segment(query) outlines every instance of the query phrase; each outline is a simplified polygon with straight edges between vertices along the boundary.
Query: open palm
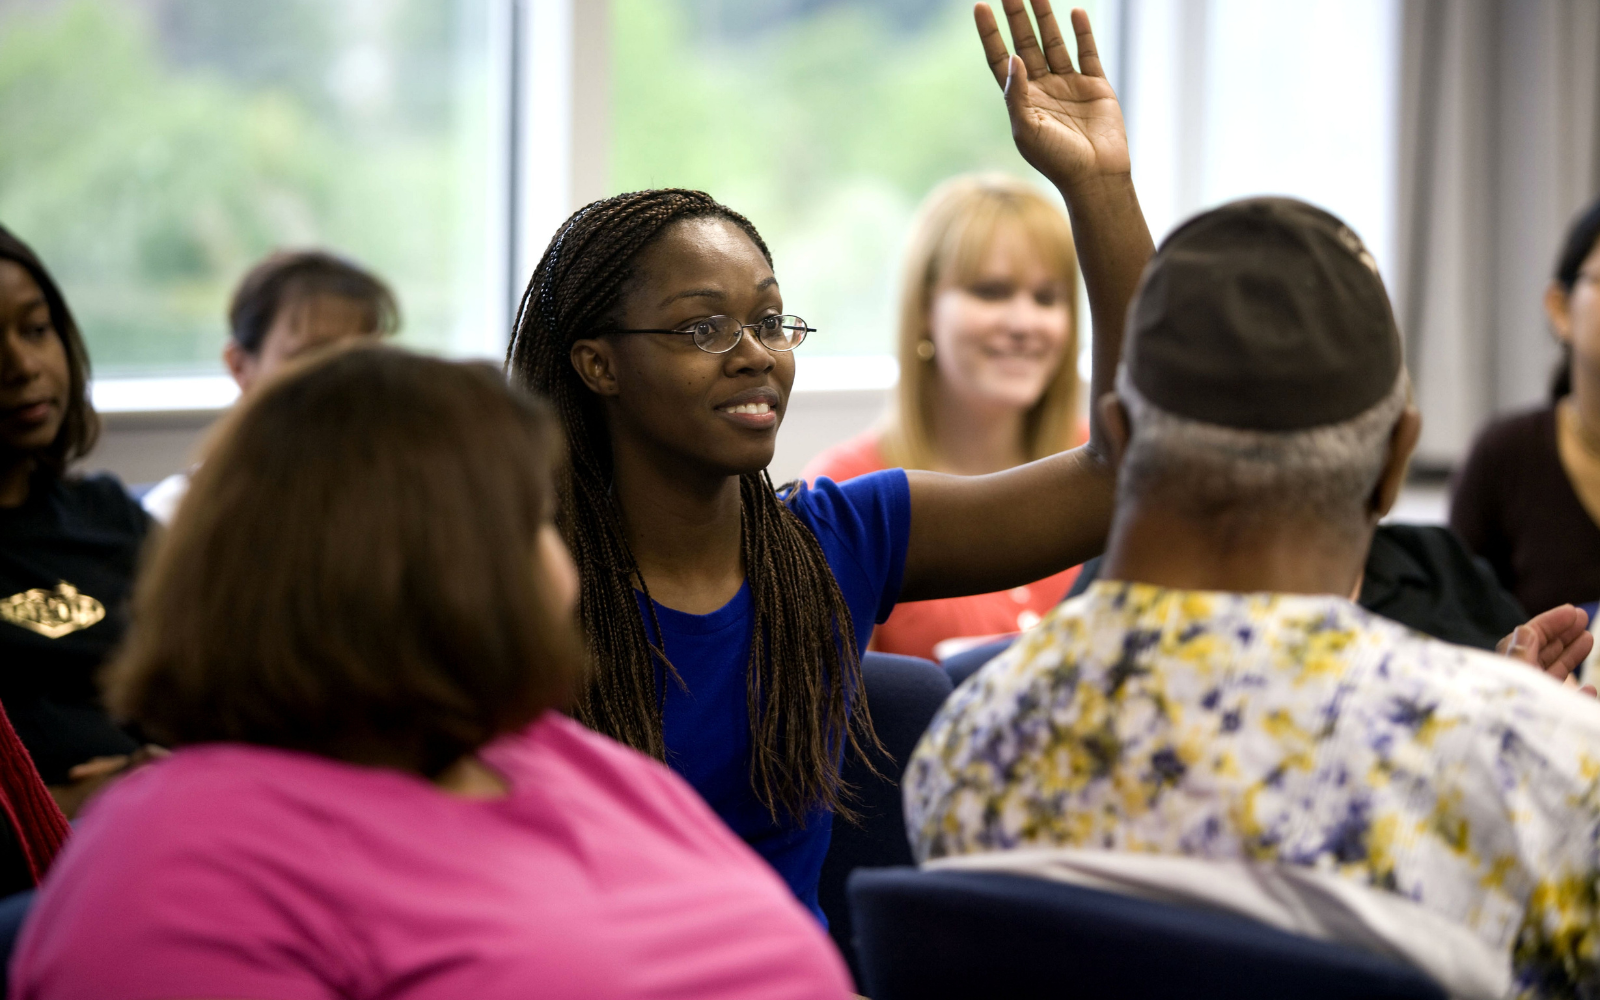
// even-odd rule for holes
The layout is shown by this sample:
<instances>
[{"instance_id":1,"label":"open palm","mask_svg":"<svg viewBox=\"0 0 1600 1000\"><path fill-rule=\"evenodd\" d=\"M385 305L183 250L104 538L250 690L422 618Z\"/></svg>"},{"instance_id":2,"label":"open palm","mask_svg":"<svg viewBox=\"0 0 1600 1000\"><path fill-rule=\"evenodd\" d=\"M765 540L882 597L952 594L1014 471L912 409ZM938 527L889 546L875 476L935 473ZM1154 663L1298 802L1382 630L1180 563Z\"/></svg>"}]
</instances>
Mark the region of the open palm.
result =
<instances>
[{"instance_id":1,"label":"open palm","mask_svg":"<svg viewBox=\"0 0 1600 1000\"><path fill-rule=\"evenodd\" d=\"M1005 95L1015 143L1025 160L1060 186L1098 175L1125 174L1131 170L1125 130L1119 104L1101 65L1086 12L1073 10L1071 19L1078 47L1078 66L1076 70L1048 0L1031 0L1038 23L1037 38L1022 0L1002 0L1017 55L1010 55L992 9L984 2L975 7L975 18L987 61Z\"/></svg>"}]
</instances>

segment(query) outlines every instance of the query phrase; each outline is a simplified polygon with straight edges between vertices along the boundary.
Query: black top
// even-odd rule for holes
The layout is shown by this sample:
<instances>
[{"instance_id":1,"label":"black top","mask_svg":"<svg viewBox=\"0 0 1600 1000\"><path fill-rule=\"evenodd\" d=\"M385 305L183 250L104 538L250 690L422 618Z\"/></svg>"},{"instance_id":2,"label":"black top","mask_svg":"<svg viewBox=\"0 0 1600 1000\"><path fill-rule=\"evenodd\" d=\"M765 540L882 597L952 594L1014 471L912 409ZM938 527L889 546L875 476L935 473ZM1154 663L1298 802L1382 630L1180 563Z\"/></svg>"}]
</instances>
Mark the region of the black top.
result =
<instances>
[{"instance_id":1,"label":"black top","mask_svg":"<svg viewBox=\"0 0 1600 1000\"><path fill-rule=\"evenodd\" d=\"M1528 618L1513 596L1499 584L1492 569L1480 558L1475 558L1449 529L1439 526L1382 523L1373 534L1358 602L1367 610L1440 640L1489 650Z\"/></svg>"},{"instance_id":2,"label":"black top","mask_svg":"<svg viewBox=\"0 0 1600 1000\"><path fill-rule=\"evenodd\" d=\"M1564 603L1581 604L1600 599L1600 530L1580 502L1559 459L1555 410L1549 407L1499 420L1481 432L1455 482L1450 523L1474 552L1487 559L1501 581L1530 613L1538 613Z\"/></svg>"},{"instance_id":3,"label":"black top","mask_svg":"<svg viewBox=\"0 0 1600 1000\"><path fill-rule=\"evenodd\" d=\"M114 477L101 475L83 478L35 477L28 500L20 507L0 510L0 702L47 784L65 783L68 769L93 757L131 752L138 745L128 733L112 723L100 704L95 675L126 629L129 597L139 550L152 522Z\"/></svg>"}]
</instances>

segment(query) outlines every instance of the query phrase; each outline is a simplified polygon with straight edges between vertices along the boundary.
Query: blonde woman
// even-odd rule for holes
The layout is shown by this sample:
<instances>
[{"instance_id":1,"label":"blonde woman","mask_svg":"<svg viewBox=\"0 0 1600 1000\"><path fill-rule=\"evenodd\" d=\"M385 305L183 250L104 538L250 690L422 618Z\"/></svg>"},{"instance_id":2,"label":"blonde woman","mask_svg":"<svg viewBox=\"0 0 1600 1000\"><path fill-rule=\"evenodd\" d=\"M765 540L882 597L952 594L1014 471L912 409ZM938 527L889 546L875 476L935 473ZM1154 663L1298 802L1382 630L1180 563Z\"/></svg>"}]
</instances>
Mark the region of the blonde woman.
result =
<instances>
[{"instance_id":1,"label":"blonde woman","mask_svg":"<svg viewBox=\"0 0 1600 1000\"><path fill-rule=\"evenodd\" d=\"M843 480L891 466L973 476L997 472L1073 447L1086 438L1078 413L1076 302L1078 268L1066 213L1032 185L1001 175L968 175L947 181L927 196L914 224L903 271L899 326L900 384L886 420L878 427L820 454L804 469L803 478ZM995 593L901 604L873 636L872 649L939 659L976 639L1027 629L1065 595L1077 571L1071 569L1031 584Z\"/></svg>"}]
</instances>

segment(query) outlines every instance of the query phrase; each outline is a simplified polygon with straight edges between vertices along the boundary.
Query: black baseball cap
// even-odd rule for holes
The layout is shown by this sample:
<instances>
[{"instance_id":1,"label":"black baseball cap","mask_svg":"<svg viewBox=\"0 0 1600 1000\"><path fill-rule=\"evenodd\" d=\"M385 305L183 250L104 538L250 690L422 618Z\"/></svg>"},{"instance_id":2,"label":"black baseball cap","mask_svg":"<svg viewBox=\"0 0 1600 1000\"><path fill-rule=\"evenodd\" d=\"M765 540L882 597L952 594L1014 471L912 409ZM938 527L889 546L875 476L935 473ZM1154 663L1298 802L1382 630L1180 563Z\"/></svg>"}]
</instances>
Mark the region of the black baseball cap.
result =
<instances>
[{"instance_id":1,"label":"black baseball cap","mask_svg":"<svg viewBox=\"0 0 1600 1000\"><path fill-rule=\"evenodd\" d=\"M1352 419L1391 393L1403 364L1401 339L1375 261L1352 230L1334 215L1296 199L1273 197L1237 201L1193 217L1168 236L1148 265L1131 308L1123 358L1127 376L1146 401L1178 416L1233 428L1281 432L1301 430Z\"/></svg>"}]
</instances>

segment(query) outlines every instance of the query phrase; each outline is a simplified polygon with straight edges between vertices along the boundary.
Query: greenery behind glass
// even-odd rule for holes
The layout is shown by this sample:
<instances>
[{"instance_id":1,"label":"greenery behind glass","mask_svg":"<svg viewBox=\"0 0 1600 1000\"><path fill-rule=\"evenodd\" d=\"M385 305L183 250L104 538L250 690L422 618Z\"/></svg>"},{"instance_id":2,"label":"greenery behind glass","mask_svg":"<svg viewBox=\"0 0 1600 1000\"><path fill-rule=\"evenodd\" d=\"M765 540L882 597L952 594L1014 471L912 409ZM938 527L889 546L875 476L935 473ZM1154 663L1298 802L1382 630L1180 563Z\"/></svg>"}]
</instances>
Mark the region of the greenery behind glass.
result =
<instances>
[{"instance_id":1,"label":"greenery behind glass","mask_svg":"<svg viewBox=\"0 0 1600 1000\"><path fill-rule=\"evenodd\" d=\"M461 325L484 322L485 0L0 0L0 222L31 244L61 282L86 336L98 376L218 371L228 295L245 268L275 247L322 245L353 256L393 282L402 303L406 339L421 346L446 348Z\"/></svg>"},{"instance_id":2,"label":"greenery behind glass","mask_svg":"<svg viewBox=\"0 0 1600 1000\"><path fill-rule=\"evenodd\" d=\"M679 185L702 189L751 218L773 251L786 306L820 329L803 348L809 354L892 354L898 259L913 210L930 188L952 174L993 169L1039 180L1014 150L1002 98L984 61L973 24L970 0L612 0L612 191Z\"/></svg>"}]
</instances>

